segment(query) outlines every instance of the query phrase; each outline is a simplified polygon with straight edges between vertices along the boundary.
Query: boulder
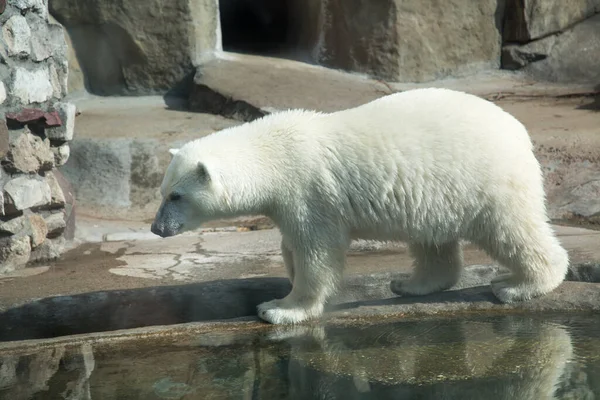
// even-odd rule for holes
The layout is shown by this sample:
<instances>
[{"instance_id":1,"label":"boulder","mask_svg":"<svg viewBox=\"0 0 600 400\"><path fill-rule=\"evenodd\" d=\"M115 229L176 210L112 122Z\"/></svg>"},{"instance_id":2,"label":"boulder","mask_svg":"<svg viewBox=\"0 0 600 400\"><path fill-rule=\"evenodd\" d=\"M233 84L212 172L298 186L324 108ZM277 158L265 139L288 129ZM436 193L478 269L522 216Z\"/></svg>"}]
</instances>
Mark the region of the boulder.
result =
<instances>
[{"instance_id":1,"label":"boulder","mask_svg":"<svg viewBox=\"0 0 600 400\"><path fill-rule=\"evenodd\" d=\"M546 0L542 1L534 0L507 0L506 11L503 33L504 40L508 42L517 42L522 43L545 37L551 34L562 31L600 11L600 0Z\"/></svg>"},{"instance_id":2,"label":"boulder","mask_svg":"<svg viewBox=\"0 0 600 400\"><path fill-rule=\"evenodd\" d=\"M190 79L203 52L214 50L219 42L218 2L213 0L175 0L166 2L161 0L135 1L118 0L114 1L86 0L53 0L50 5L51 14L67 29L82 68L86 73L88 89L95 94L138 94L163 93Z\"/></svg>"},{"instance_id":3,"label":"boulder","mask_svg":"<svg viewBox=\"0 0 600 400\"><path fill-rule=\"evenodd\" d=\"M445 2L430 0L382 0L377 2L362 0L322 0L322 30L317 47L317 60L320 64L335 68L365 73L380 78L393 81L422 82L481 70L498 68L500 62L502 1L494 0L482 0L475 2L468 0L452 0Z\"/></svg>"}]
</instances>

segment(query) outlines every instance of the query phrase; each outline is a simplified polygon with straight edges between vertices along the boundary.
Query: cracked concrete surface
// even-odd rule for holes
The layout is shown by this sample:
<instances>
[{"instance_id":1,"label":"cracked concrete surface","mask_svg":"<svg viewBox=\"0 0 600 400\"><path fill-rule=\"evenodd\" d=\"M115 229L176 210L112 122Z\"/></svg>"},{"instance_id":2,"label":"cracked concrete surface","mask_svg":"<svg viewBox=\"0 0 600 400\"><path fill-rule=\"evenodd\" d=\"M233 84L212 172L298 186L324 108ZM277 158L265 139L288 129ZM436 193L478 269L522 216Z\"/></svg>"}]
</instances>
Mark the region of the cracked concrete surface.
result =
<instances>
[{"instance_id":1,"label":"cracked concrete surface","mask_svg":"<svg viewBox=\"0 0 600 400\"><path fill-rule=\"evenodd\" d=\"M100 245L101 250L114 254L126 248L117 259L125 264L109 269L111 273L118 275L152 279L168 277L176 281L201 281L210 278L218 279L230 277L243 278L267 276L284 276L280 248L280 233L275 229L248 232L205 232L198 236L190 235L166 239L157 239L127 242L108 242ZM406 271L410 269L412 260L404 243L383 243L368 241L357 241L352 244L349 255L348 267L349 273L380 272L398 270ZM589 260L600 260L600 232L571 227L555 226L562 243L568 248L573 262L578 263ZM493 261L473 245L465 244L464 248L466 264L487 264Z\"/></svg>"}]
</instances>

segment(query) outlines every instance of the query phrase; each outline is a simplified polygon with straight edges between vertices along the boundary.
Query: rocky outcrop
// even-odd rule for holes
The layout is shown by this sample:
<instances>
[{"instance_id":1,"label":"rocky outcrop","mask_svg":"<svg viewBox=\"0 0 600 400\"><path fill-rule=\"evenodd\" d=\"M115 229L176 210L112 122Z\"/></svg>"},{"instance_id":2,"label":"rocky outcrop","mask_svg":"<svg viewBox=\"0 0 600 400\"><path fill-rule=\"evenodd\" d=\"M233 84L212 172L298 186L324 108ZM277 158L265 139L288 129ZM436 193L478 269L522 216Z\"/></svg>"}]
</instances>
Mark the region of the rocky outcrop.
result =
<instances>
[{"instance_id":1,"label":"rocky outcrop","mask_svg":"<svg viewBox=\"0 0 600 400\"><path fill-rule=\"evenodd\" d=\"M67 91L67 76L66 47L61 26L49 22L46 3L42 1L15 1L7 3L0 13L1 36L0 41L0 254L0 273L13 271L32 261L44 261L58 257L64 246L64 235L68 220L72 219L72 197L63 192L69 186L61 181L61 177L56 168L67 161L69 153L69 143L74 134L75 105L63 101Z\"/></svg>"},{"instance_id":2,"label":"rocky outcrop","mask_svg":"<svg viewBox=\"0 0 600 400\"><path fill-rule=\"evenodd\" d=\"M219 33L218 4L217 0L179 0L166 2L159 0L146 1L52 0L49 6L52 14L68 31L90 91L97 94L144 94L165 92L188 82L203 53L216 47Z\"/></svg>"},{"instance_id":3,"label":"rocky outcrop","mask_svg":"<svg viewBox=\"0 0 600 400\"><path fill-rule=\"evenodd\" d=\"M468 0L435 1L431 0L384 0L376 2L361 0L220 0L178 0L168 3L153 1L52 0L51 12L68 30L70 80L69 85L77 90L85 83L88 90L97 94L188 93L191 77L197 67L210 62L212 54L222 50L294 59L352 72L363 73L378 79L405 82L424 82L502 68L519 70L533 63L537 66L530 71L534 77L547 80L568 81L595 79L596 52L585 50L597 46L598 32L592 25L581 23L600 12L600 0L482 0L474 3ZM15 54L24 51L17 44L34 31L25 28L18 17L4 27L15 43L10 50ZM44 53L36 50L34 57L45 57ZM51 90L46 87L39 97Z\"/></svg>"}]
</instances>

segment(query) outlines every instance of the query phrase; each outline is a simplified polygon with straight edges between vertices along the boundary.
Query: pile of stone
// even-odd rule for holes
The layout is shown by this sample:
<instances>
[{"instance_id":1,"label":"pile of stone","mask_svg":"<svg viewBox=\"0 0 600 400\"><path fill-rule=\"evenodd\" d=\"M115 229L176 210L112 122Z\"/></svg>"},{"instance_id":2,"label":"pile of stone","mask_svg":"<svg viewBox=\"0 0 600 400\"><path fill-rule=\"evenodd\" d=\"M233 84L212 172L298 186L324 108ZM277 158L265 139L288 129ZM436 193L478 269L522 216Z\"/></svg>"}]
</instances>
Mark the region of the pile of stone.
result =
<instances>
[{"instance_id":1,"label":"pile of stone","mask_svg":"<svg viewBox=\"0 0 600 400\"><path fill-rule=\"evenodd\" d=\"M69 142L74 136L75 105L62 101L67 93L67 80L68 66L66 56L67 47L61 25L49 24L47 5L44 0L0 0L0 239L0 273L10 272L29 263L57 258L64 249L65 241L73 232L72 195L68 184L55 168L67 162L69 155Z\"/></svg>"}]
</instances>

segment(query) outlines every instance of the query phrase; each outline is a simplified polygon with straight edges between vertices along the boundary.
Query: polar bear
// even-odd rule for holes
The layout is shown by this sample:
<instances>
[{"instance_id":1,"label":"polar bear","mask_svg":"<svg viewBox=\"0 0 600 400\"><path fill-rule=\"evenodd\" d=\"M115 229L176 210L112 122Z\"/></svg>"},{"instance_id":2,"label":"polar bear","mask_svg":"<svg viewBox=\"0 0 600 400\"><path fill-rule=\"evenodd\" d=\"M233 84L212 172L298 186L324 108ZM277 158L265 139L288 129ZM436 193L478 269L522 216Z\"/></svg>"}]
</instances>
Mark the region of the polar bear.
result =
<instances>
[{"instance_id":1,"label":"polar bear","mask_svg":"<svg viewBox=\"0 0 600 400\"><path fill-rule=\"evenodd\" d=\"M391 281L391 290L398 295L423 295L451 288L459 279L462 263L460 240L471 241L511 271L492 280L492 292L502 302L523 301L552 292L564 280L569 262L568 255L555 236L547 217L541 168L532 151L532 144L525 128L519 121L492 103L470 94L446 89L427 88L411 90L386 96L355 108L330 113L296 110L277 112L252 122L223 130L190 142L174 151L161 186L163 200L151 229L157 235L166 237L197 228L207 220L244 215L265 215L271 218L281 231L283 260L293 287L287 297L258 305L258 317L275 324L293 324L320 316L326 302L338 287L343 273L347 249L353 239L407 242L414 259L414 271L410 279Z\"/></svg>"}]
</instances>

